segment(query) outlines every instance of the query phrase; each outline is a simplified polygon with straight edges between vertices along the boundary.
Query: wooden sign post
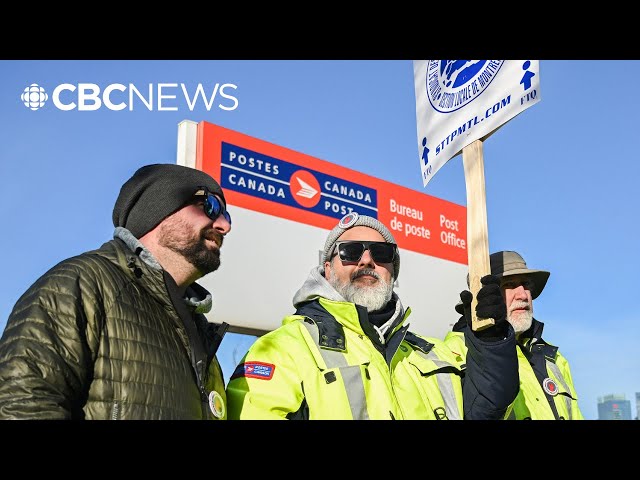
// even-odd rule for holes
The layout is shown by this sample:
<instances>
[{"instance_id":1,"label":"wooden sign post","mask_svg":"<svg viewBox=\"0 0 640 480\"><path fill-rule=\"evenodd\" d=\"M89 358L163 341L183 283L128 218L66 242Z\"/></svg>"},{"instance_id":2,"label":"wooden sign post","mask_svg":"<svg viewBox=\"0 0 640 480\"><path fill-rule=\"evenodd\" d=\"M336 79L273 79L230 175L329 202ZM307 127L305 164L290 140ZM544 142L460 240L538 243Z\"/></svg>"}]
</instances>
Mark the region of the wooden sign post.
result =
<instances>
[{"instance_id":1,"label":"wooden sign post","mask_svg":"<svg viewBox=\"0 0 640 480\"><path fill-rule=\"evenodd\" d=\"M471 307L472 323L472 330L479 331L494 325L495 320L491 318L487 319L477 318L475 309L477 304L477 294L481 287L480 279L484 276L490 274L490 264L488 244L488 236L484 169L482 140L476 140L462 149L466 185L467 203L467 235L468 253L469 285L473 298Z\"/></svg>"}]
</instances>

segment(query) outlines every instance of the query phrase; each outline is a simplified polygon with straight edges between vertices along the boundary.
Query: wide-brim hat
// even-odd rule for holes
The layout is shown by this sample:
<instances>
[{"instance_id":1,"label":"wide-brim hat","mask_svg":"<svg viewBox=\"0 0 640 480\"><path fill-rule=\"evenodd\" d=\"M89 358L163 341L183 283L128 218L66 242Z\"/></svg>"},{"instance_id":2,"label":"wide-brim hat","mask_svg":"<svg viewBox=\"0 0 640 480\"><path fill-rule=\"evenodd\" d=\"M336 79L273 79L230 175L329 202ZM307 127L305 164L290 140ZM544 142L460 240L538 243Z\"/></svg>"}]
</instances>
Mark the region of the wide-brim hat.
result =
<instances>
[{"instance_id":1,"label":"wide-brim hat","mask_svg":"<svg viewBox=\"0 0 640 480\"><path fill-rule=\"evenodd\" d=\"M499 279L506 277L517 275L528 275L533 281L533 287L531 291L532 299L536 299L542 292L550 275L549 271L529 269L521 255L514 251L500 251L490 255L490 262L491 274L495 276ZM459 314L463 314L463 303L460 301L456 304L455 309ZM469 275L467 275L467 285L469 285Z\"/></svg>"},{"instance_id":2,"label":"wide-brim hat","mask_svg":"<svg viewBox=\"0 0 640 480\"><path fill-rule=\"evenodd\" d=\"M528 275L533 281L533 287L531 291L532 299L537 298L542 292L550 275L549 271L530 269L527 266L525 261L521 255L514 251L500 251L490 255L491 274L499 278L507 277L517 275Z\"/></svg>"}]
</instances>

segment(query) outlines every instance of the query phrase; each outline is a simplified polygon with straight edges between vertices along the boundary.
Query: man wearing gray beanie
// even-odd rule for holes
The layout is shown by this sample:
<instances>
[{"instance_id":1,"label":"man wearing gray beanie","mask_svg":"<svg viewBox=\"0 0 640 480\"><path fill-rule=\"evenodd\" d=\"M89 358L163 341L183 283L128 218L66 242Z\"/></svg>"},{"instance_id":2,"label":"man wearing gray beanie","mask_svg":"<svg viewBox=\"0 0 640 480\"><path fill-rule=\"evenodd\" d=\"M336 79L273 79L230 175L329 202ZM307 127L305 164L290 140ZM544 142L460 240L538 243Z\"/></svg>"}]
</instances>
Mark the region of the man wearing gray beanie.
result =
<instances>
[{"instance_id":1,"label":"man wearing gray beanie","mask_svg":"<svg viewBox=\"0 0 640 480\"><path fill-rule=\"evenodd\" d=\"M173 164L152 164L141 167L122 185L113 210L114 238L96 249L62 261L39 278L15 304L0 342L0 419L227 419L227 409L223 375L215 353L229 325L209 323L205 315L212 307L212 295L195 281L220 267L220 248L231 229L231 217L227 210L224 194L218 182L204 171Z\"/></svg>"},{"instance_id":2,"label":"man wearing gray beanie","mask_svg":"<svg viewBox=\"0 0 640 480\"><path fill-rule=\"evenodd\" d=\"M286 317L279 328L257 339L237 366L227 386L228 419L505 419L518 391L517 363L514 330L495 333L496 338L476 336L475 332L466 332L471 353L466 365L439 339L421 336L409 331L410 308L405 308L393 288L400 271L400 253L393 235L385 225L374 217L352 212L343 217L329 233L322 249L322 265L313 267L307 279L293 297L294 314ZM501 297L490 285L495 279L485 278L487 285L478 292L478 309L505 306ZM496 325L504 326L504 319L496 318Z\"/></svg>"}]
</instances>

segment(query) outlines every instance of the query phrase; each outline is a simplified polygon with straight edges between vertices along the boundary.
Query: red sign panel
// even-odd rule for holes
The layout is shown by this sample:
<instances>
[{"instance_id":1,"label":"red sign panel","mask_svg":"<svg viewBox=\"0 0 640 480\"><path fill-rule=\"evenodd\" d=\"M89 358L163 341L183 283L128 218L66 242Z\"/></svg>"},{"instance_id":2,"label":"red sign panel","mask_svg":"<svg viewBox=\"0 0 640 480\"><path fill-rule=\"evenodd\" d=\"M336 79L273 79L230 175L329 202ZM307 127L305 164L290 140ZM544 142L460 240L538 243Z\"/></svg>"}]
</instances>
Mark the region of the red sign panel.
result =
<instances>
[{"instance_id":1,"label":"red sign panel","mask_svg":"<svg viewBox=\"0 0 640 480\"><path fill-rule=\"evenodd\" d=\"M466 218L466 207L428 195L280 146L206 122L199 122L197 138L196 168L206 171L219 180L229 204L325 229L332 229L341 217L352 211L377 218L390 228L400 248L467 265Z\"/></svg>"}]
</instances>

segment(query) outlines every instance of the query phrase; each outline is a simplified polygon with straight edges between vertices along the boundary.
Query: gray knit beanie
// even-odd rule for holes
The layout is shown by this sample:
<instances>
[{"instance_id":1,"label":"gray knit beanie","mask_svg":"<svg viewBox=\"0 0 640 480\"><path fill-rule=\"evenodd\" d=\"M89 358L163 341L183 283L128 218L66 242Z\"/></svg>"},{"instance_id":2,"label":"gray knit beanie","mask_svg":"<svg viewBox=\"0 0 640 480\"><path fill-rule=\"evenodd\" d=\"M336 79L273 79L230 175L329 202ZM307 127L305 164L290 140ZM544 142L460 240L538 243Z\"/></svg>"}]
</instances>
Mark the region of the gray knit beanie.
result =
<instances>
[{"instance_id":1,"label":"gray knit beanie","mask_svg":"<svg viewBox=\"0 0 640 480\"><path fill-rule=\"evenodd\" d=\"M226 206L226 201L222 190L218 182L205 172L192 168L175 164L153 164L141 167L122 186L114 207L112 218L115 227L123 227L127 229L138 239L154 228L167 217L186 205L192 198L199 187L206 187L210 192L218 195Z\"/></svg>"},{"instance_id":2,"label":"gray knit beanie","mask_svg":"<svg viewBox=\"0 0 640 480\"><path fill-rule=\"evenodd\" d=\"M360 215L356 212L351 212L343 217L339 222L338 225L331 230L326 240L323 253L323 261L329 261L339 237L347 230L356 226L363 226L371 228L379 232L388 243L396 243L393 236L386 226L376 219L370 216ZM399 251L397 251L393 261L394 269L394 280L398 279L400 264Z\"/></svg>"}]
</instances>

